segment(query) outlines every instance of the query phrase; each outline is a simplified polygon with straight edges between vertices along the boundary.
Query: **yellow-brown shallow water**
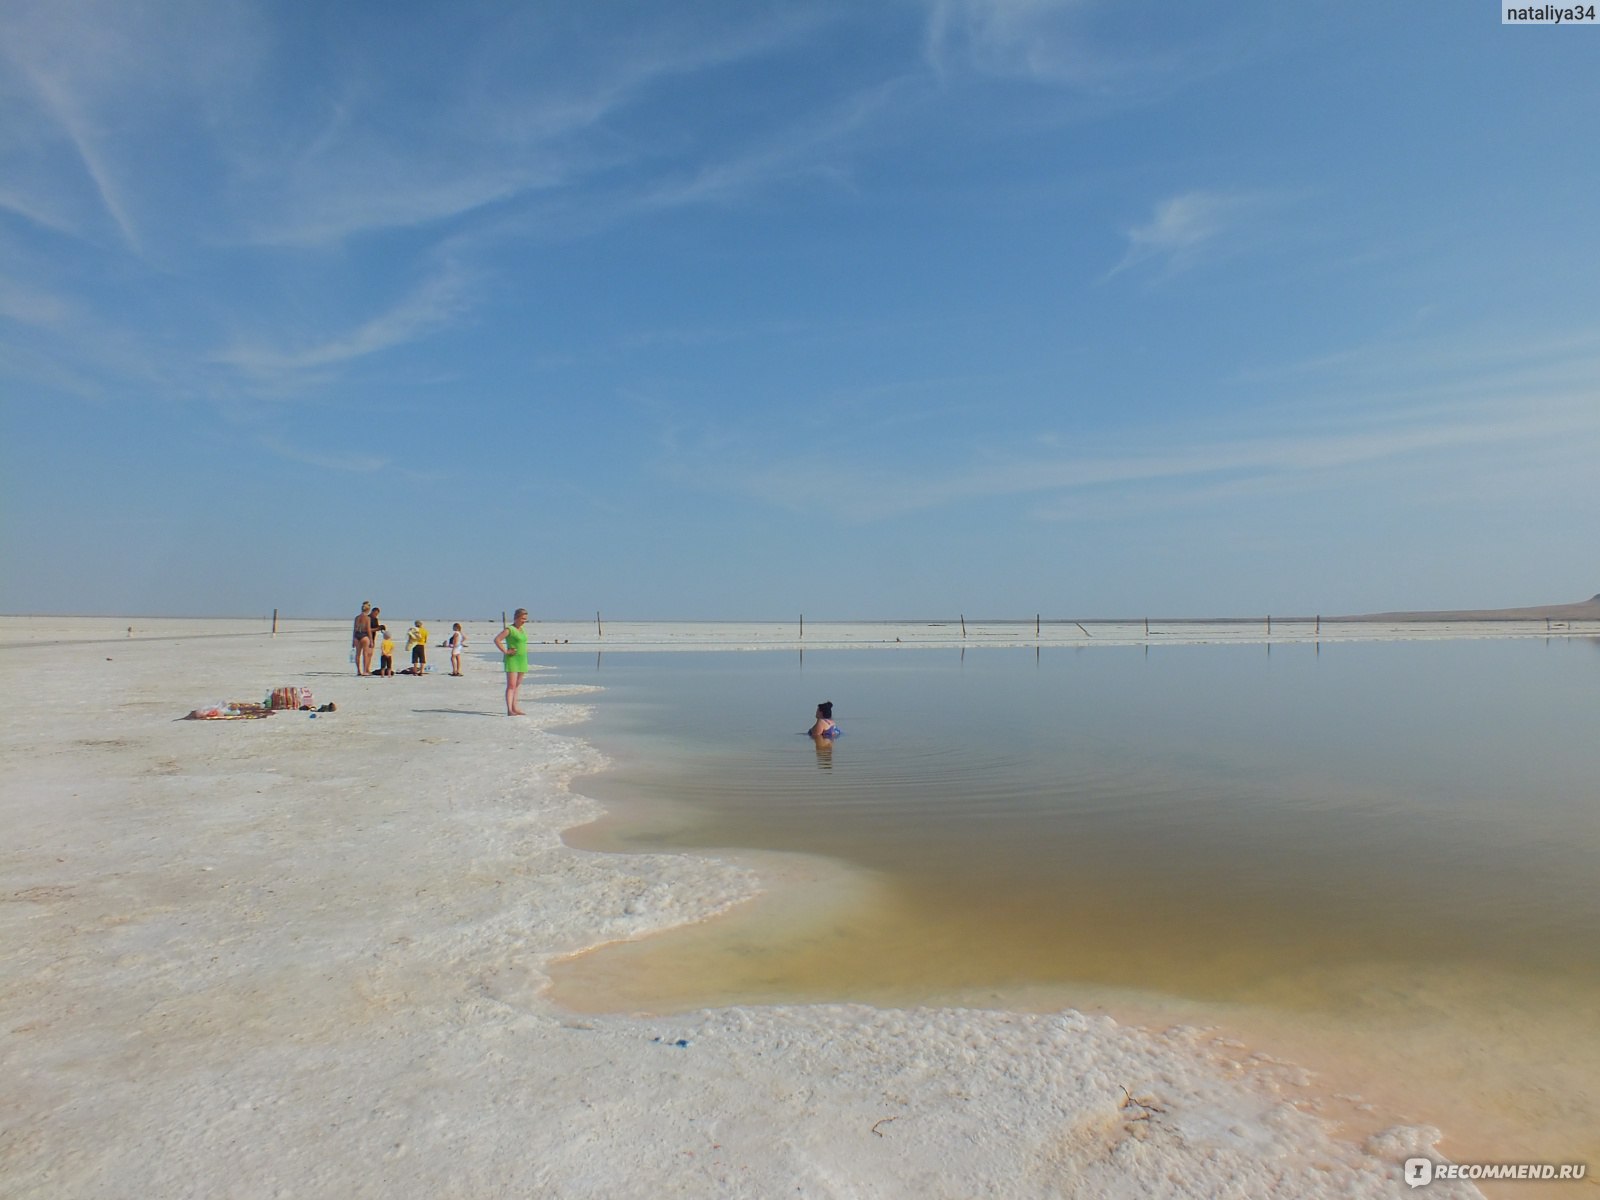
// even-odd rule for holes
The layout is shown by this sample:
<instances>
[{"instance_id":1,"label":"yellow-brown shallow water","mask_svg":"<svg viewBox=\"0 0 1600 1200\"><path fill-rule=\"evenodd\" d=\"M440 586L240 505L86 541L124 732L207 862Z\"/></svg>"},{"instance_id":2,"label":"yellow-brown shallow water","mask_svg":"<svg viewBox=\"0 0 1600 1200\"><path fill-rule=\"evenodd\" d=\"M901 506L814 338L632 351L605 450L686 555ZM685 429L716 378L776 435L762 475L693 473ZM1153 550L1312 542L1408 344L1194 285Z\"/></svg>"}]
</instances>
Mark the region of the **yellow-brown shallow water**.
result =
<instances>
[{"instance_id":1,"label":"yellow-brown shallow water","mask_svg":"<svg viewBox=\"0 0 1600 1200\"><path fill-rule=\"evenodd\" d=\"M609 656L562 672L607 686L593 733L621 765L581 787L607 801L615 815L568 838L591 849L777 851L769 896L705 925L583 956L557 968L554 998L573 1009L662 1011L728 1003L816 1000L1098 1008L1143 1020L1213 1025L1314 1068L1336 1090L1357 1090L1386 1109L1444 1126L1456 1157L1600 1162L1600 908L1593 865L1600 842L1600 757L1588 721L1600 675L1600 649L1588 642L1341 646L1337 648L1202 647L1033 652ZM798 733L818 700L833 699L846 736L820 750Z\"/></svg>"}]
</instances>

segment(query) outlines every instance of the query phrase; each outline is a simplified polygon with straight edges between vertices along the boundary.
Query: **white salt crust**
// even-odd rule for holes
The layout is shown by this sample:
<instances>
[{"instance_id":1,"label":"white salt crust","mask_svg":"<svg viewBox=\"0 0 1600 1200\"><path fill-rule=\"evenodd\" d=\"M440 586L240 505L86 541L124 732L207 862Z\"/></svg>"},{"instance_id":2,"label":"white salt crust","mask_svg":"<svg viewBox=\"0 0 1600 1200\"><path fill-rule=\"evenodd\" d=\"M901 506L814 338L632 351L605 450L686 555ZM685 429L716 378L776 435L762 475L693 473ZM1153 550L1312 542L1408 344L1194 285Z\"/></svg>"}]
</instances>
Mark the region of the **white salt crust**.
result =
<instances>
[{"instance_id":1,"label":"white salt crust","mask_svg":"<svg viewBox=\"0 0 1600 1200\"><path fill-rule=\"evenodd\" d=\"M1232 1061L1200 1030L1143 1031L1074 1012L1040 1015L961 1009L889 1011L857 1006L735 1008L667 1018L570 1016L543 999L544 967L561 955L714 915L760 889L751 868L697 856L584 854L559 836L600 811L568 784L603 764L570 727L595 697L528 679L523 720L503 717L499 673L474 660L465 678L356 679L345 663L346 631L296 625L275 638L191 621L140 634L138 621L0 620L0 676L15 704L0 735L5 841L0 857L0 1193L8 1197L340 1196L1295 1197L1407 1195L1398 1164L1438 1140L1434 1128L1396 1128L1358 1147L1292 1103L1304 1073L1241 1053ZM177 721L202 704L259 697L276 685L306 685L338 712L230 722ZM1477 1196L1470 1186L1438 1183L1429 1197Z\"/></svg>"}]
</instances>

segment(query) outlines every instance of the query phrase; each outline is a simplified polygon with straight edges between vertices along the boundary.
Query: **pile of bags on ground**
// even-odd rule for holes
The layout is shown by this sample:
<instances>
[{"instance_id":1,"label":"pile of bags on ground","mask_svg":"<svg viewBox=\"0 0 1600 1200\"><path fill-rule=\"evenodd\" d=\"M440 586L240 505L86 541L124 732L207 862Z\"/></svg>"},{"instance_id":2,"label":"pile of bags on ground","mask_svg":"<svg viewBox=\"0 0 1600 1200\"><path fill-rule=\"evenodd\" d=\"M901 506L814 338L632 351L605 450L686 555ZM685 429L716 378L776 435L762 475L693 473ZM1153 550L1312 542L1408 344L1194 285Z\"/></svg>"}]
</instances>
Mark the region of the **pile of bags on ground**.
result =
<instances>
[{"instance_id":1,"label":"pile of bags on ground","mask_svg":"<svg viewBox=\"0 0 1600 1200\"><path fill-rule=\"evenodd\" d=\"M194 720L228 720L264 718L277 711L335 712L337 707L331 702L318 708L314 705L311 689L307 687L279 687L273 689L263 702L232 701L193 710L183 719Z\"/></svg>"}]
</instances>

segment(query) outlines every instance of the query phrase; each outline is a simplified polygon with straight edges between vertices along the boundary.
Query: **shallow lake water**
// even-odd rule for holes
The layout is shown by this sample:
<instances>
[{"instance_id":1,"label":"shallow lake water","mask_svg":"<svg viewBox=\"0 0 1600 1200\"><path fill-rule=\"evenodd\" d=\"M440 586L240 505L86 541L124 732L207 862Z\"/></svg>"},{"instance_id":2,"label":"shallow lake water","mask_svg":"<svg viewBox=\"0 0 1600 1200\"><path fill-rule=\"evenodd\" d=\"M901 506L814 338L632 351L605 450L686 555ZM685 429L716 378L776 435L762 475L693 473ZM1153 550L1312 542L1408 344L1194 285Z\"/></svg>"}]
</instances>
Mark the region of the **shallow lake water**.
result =
<instances>
[{"instance_id":1,"label":"shallow lake water","mask_svg":"<svg viewBox=\"0 0 1600 1200\"><path fill-rule=\"evenodd\" d=\"M1213 1025L1314 1067L1332 1082L1456 1132L1459 1158L1528 1154L1600 1162L1600 735L1600 641L1520 641L1022 649L552 655L557 679L605 686L584 729L618 765L576 786L606 801L611 817L568 838L590 849L760 852L780 884L764 899L697 927L588 954L557 967L553 996L572 1009L671 1011L727 1003L833 1000L1100 1008L1131 1019ZM819 700L832 700L845 736L822 748L801 734Z\"/></svg>"}]
</instances>

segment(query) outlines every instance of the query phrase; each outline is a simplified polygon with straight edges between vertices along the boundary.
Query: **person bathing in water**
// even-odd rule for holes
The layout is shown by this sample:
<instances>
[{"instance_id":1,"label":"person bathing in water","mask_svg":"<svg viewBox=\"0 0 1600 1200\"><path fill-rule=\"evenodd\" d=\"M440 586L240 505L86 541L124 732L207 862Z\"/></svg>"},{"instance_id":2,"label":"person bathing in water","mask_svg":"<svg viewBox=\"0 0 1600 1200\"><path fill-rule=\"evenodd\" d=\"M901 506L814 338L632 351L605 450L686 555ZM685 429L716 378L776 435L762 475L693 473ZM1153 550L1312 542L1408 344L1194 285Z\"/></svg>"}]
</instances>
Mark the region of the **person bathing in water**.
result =
<instances>
[{"instance_id":1,"label":"person bathing in water","mask_svg":"<svg viewBox=\"0 0 1600 1200\"><path fill-rule=\"evenodd\" d=\"M832 717L833 701L821 702L817 707L815 723L807 732L814 738L824 738L831 739L838 736L840 732Z\"/></svg>"}]
</instances>

